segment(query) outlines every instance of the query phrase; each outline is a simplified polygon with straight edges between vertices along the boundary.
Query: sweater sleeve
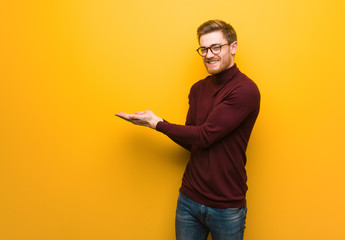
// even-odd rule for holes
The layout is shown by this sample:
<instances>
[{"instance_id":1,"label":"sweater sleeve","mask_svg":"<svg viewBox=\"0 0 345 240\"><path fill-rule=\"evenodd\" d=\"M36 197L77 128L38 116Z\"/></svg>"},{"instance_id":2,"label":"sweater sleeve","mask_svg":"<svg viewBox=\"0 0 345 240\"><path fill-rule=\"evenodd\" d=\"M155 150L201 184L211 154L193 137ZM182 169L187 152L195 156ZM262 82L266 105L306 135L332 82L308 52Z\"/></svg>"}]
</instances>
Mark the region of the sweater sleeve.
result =
<instances>
[{"instance_id":1,"label":"sweater sleeve","mask_svg":"<svg viewBox=\"0 0 345 240\"><path fill-rule=\"evenodd\" d=\"M189 151L191 150L191 144L187 142L185 142L183 138L179 138L178 136L167 135L169 138L182 147ZM192 117L193 107L190 103L191 101L191 96L192 94L190 92L189 97L189 109L187 115L185 126L189 126L194 125ZM165 123L170 124L168 121L164 120L162 121L164 122L159 122L157 125L156 130L159 131L158 128L158 124ZM184 125L179 125L182 126Z\"/></svg>"},{"instance_id":2,"label":"sweater sleeve","mask_svg":"<svg viewBox=\"0 0 345 240\"><path fill-rule=\"evenodd\" d=\"M251 84L243 86L240 86L235 89L213 108L205 122L199 126L180 125L163 122L158 122L156 129L173 139L178 139L185 144L192 145L197 145L206 148L210 147L213 144L228 135L238 127L249 115L258 111L260 102L260 94L256 86L256 85Z\"/></svg>"},{"instance_id":3,"label":"sweater sleeve","mask_svg":"<svg viewBox=\"0 0 345 240\"><path fill-rule=\"evenodd\" d=\"M171 136L167 135L169 138L177 144L184 148L185 149L189 151L191 150L191 144L185 143L183 140L176 137ZM161 123L166 123L170 124L170 123L164 120L164 122L158 122ZM182 126L184 125L179 125ZM157 131L159 131L158 129ZM158 125L157 126L158 128Z\"/></svg>"}]
</instances>

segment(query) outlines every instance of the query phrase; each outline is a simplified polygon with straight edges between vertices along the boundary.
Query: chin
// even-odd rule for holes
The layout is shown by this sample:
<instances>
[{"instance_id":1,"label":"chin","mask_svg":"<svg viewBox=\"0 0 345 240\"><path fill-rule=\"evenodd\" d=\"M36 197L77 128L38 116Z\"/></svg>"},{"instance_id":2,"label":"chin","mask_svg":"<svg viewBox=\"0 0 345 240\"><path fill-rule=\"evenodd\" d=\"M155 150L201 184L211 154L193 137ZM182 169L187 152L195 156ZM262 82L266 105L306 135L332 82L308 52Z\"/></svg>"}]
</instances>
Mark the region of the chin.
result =
<instances>
[{"instance_id":1,"label":"chin","mask_svg":"<svg viewBox=\"0 0 345 240\"><path fill-rule=\"evenodd\" d=\"M207 72L210 74L217 74L223 71L220 69L211 69L207 68Z\"/></svg>"}]
</instances>

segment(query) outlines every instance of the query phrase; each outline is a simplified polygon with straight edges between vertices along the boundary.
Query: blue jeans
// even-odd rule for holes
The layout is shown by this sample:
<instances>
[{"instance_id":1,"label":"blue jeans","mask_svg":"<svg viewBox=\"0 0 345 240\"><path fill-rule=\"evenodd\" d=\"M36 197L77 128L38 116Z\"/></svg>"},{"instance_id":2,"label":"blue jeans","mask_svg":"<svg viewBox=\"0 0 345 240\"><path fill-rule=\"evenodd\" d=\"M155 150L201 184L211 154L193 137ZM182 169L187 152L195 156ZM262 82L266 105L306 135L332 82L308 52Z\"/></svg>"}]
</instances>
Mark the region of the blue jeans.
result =
<instances>
[{"instance_id":1,"label":"blue jeans","mask_svg":"<svg viewBox=\"0 0 345 240\"><path fill-rule=\"evenodd\" d=\"M205 206L191 200L181 193L179 195L177 206L175 223L176 233L176 240L206 240L210 232L213 240L243 240L243 239L247 209L246 207L240 208L234 208L218 209Z\"/></svg>"}]
</instances>

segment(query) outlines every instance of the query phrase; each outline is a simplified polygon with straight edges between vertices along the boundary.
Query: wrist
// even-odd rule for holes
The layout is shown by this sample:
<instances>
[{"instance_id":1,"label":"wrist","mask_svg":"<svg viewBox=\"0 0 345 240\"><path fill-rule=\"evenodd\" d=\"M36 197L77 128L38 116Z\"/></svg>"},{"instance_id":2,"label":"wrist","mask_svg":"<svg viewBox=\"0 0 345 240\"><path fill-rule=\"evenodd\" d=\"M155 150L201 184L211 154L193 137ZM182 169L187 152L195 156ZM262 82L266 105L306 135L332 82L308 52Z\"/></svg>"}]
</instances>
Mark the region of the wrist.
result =
<instances>
[{"instance_id":1,"label":"wrist","mask_svg":"<svg viewBox=\"0 0 345 240\"><path fill-rule=\"evenodd\" d=\"M156 129L157 125L159 122L163 122L163 119L159 117L158 116L155 120L154 125L153 123L153 128Z\"/></svg>"}]
</instances>

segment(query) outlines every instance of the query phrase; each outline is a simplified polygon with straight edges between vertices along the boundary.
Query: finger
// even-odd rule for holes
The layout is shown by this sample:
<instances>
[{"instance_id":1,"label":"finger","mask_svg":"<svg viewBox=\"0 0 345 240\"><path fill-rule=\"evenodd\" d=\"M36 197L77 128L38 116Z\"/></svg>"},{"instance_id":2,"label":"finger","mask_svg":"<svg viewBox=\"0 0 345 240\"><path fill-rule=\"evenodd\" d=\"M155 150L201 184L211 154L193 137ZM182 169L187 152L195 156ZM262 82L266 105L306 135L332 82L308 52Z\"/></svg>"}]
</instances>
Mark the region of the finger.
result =
<instances>
[{"instance_id":1,"label":"finger","mask_svg":"<svg viewBox=\"0 0 345 240\"><path fill-rule=\"evenodd\" d=\"M146 114L130 114L129 117L129 119L144 120L148 117L147 116Z\"/></svg>"},{"instance_id":2,"label":"finger","mask_svg":"<svg viewBox=\"0 0 345 240\"><path fill-rule=\"evenodd\" d=\"M120 117L124 119L129 119L129 114L128 113L120 112L118 113L117 113L114 115Z\"/></svg>"}]
</instances>

